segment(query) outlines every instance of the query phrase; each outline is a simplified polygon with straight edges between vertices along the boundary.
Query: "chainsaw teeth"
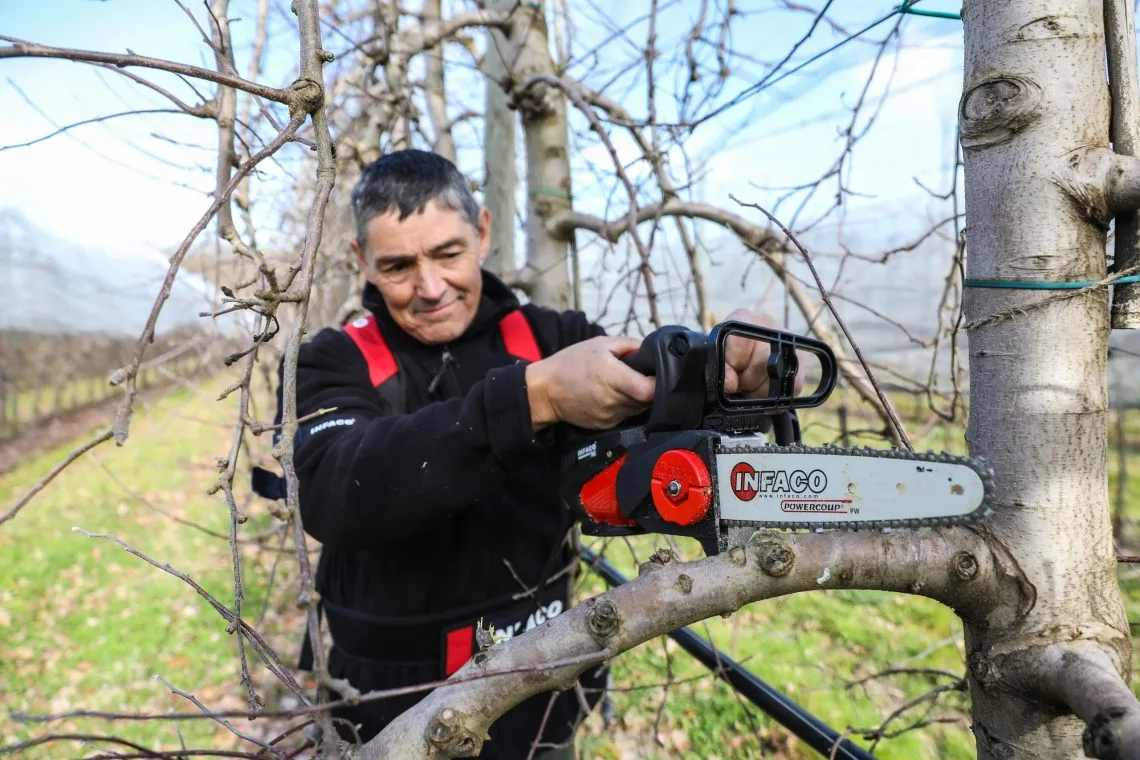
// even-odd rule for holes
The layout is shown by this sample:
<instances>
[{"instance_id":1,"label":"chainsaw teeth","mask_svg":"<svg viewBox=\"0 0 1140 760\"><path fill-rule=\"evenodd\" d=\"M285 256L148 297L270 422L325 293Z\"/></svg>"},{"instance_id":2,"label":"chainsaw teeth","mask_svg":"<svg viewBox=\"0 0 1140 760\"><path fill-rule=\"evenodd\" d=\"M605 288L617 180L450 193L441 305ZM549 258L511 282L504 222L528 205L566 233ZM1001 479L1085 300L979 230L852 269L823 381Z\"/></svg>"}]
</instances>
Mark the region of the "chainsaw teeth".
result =
<instances>
[{"instance_id":1,"label":"chainsaw teeth","mask_svg":"<svg viewBox=\"0 0 1140 760\"><path fill-rule=\"evenodd\" d=\"M829 446L813 447L797 444L782 446L771 444L756 445L748 444L733 445L731 439L723 440L716 450L716 454L749 454L776 455L786 454L813 455L862 456L881 459L885 458L919 462L932 462L963 465L975 471L982 481L984 494L981 506L973 512L959 516L841 522L789 521L763 521L728 519L721 519L724 529L773 528L852 531L931 528L972 524L992 514L993 490L993 471L977 458L954 455L942 452L921 452L898 449L876 449L868 447L845 447Z\"/></svg>"}]
</instances>

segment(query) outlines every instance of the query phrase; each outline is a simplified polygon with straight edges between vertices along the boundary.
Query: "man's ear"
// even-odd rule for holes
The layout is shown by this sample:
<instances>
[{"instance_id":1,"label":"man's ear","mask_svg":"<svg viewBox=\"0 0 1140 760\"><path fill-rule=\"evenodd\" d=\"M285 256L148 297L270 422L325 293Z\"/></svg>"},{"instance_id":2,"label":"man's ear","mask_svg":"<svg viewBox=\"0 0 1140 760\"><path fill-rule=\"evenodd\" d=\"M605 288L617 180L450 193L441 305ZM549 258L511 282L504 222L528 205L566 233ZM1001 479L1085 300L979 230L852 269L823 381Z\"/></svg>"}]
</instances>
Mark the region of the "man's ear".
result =
<instances>
[{"instance_id":1,"label":"man's ear","mask_svg":"<svg viewBox=\"0 0 1140 760\"><path fill-rule=\"evenodd\" d=\"M491 233L492 217L491 213L486 207L482 207L479 212L477 229L479 238L479 261L482 266L489 254L489 249L491 238Z\"/></svg>"},{"instance_id":2,"label":"man's ear","mask_svg":"<svg viewBox=\"0 0 1140 760\"><path fill-rule=\"evenodd\" d=\"M350 241L350 248L355 255L361 272L367 273L367 263L358 242L354 237Z\"/></svg>"}]
</instances>

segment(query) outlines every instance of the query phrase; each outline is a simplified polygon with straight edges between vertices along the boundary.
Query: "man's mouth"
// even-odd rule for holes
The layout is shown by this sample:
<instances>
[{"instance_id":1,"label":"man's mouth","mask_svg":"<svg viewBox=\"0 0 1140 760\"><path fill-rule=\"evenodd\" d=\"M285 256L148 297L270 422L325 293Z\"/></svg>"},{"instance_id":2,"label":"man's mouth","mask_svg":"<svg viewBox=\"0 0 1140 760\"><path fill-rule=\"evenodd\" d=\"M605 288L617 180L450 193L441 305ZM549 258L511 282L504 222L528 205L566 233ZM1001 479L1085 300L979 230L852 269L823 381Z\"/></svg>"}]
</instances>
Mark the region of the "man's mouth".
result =
<instances>
[{"instance_id":1,"label":"man's mouth","mask_svg":"<svg viewBox=\"0 0 1140 760\"><path fill-rule=\"evenodd\" d=\"M428 306L421 307L417 310L419 314L431 317L437 317L446 313L455 305L457 299L453 299L447 302L428 307Z\"/></svg>"}]
</instances>

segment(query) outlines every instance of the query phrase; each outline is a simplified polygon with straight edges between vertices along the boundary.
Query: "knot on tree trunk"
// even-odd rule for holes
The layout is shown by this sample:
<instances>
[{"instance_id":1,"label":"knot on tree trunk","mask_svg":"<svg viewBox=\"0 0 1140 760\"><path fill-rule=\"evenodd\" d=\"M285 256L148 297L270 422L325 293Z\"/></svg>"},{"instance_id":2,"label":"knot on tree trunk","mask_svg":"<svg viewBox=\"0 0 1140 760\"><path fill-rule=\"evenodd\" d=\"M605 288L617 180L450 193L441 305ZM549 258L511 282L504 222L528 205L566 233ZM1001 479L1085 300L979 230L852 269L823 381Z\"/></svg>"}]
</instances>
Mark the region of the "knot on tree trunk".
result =
<instances>
[{"instance_id":1,"label":"knot on tree trunk","mask_svg":"<svg viewBox=\"0 0 1140 760\"><path fill-rule=\"evenodd\" d=\"M586 619L588 629L591 635L598 643L603 645L618 632L621 624L621 617L612 602L606 599L588 601Z\"/></svg>"},{"instance_id":2,"label":"knot on tree trunk","mask_svg":"<svg viewBox=\"0 0 1140 760\"><path fill-rule=\"evenodd\" d=\"M987 147L1006 142L1039 118L1042 104L1042 92L1040 86L1028 79L1014 74L1000 74L982 80L968 87L963 93L959 107L961 144L966 149Z\"/></svg>"},{"instance_id":3,"label":"knot on tree trunk","mask_svg":"<svg viewBox=\"0 0 1140 760\"><path fill-rule=\"evenodd\" d=\"M786 535L774 532L762 531L753 535L750 541L755 550L757 560L762 571L767 575L774 577L782 577L788 575L794 566L796 557L794 545Z\"/></svg>"},{"instance_id":4,"label":"knot on tree trunk","mask_svg":"<svg viewBox=\"0 0 1140 760\"><path fill-rule=\"evenodd\" d=\"M301 113L313 113L324 105L324 91L321 83L309 78L300 78L292 83L288 90L287 104L291 117Z\"/></svg>"},{"instance_id":5,"label":"knot on tree trunk","mask_svg":"<svg viewBox=\"0 0 1140 760\"><path fill-rule=\"evenodd\" d=\"M525 71L520 73L523 83L517 87L508 90L508 107L519 111L525 121L536 121L555 114L562 95L561 89L545 82L546 74Z\"/></svg>"}]
</instances>

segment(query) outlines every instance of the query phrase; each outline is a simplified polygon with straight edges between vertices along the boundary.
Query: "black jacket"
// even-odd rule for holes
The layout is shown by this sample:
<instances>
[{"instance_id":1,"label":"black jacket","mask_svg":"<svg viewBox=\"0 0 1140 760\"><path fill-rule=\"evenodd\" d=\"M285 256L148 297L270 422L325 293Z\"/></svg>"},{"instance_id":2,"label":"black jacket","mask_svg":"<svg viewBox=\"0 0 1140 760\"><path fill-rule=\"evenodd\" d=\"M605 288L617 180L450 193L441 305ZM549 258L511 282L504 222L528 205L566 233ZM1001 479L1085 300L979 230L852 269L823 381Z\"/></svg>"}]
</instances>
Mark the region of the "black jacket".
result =
<instances>
[{"instance_id":1,"label":"black jacket","mask_svg":"<svg viewBox=\"0 0 1140 760\"><path fill-rule=\"evenodd\" d=\"M336 411L299 426L294 461L299 483L304 530L323 545L316 584L323 599L358 612L387 617L432 616L518 593L521 582L535 587L552 566L556 571L573 559L568 547L558 547L571 523L558 498L552 428L534 434L525 384L525 363L507 355L499 329L499 318L520 305L509 289L493 275L483 273L483 296L472 325L460 339L445 347L423 345L395 325L374 285L365 286L363 304L373 315L398 362L406 395L406 413L390 415L369 377L367 365L353 341L341 329L323 328L301 347L297 373L297 416L335 406ZM604 332L578 312L559 312L529 304L521 306L544 356ZM415 680L411 673L389 671L383 676L357 674L360 679L387 683L355 683L361 689L384 688ZM533 722L524 747L529 745L547 702L544 694L525 722ZM500 735L486 750L505 749L511 742ZM400 659L398 652L374 653L376 659ZM331 669L337 661L335 634ZM341 662L341 676L353 669ZM445 349L455 361L443 363ZM434 394L428 390L439 375Z\"/></svg>"},{"instance_id":2,"label":"black jacket","mask_svg":"<svg viewBox=\"0 0 1140 760\"><path fill-rule=\"evenodd\" d=\"M324 328L301 348L297 373L297 415L301 417L331 406L338 409L302 426L294 455L305 531L325 546L321 595L357 610L384 615L432 614L520 589L504 559L524 581L533 585L567 525L557 494L551 437L533 433L525 383L525 364L506 354L498 327L499 318L520 305L508 288L490 274L484 274L484 295L473 324L460 340L446 347L425 346L401 330L390 317L377 289L368 284L363 297L401 366L407 393L406 415L386 416L359 350L341 329ZM557 312L530 304L522 307L544 356L604 332L578 312ZM434 395L427 390L442 365L445 348L453 356ZM329 421L350 419L352 425L328 425Z\"/></svg>"}]
</instances>

